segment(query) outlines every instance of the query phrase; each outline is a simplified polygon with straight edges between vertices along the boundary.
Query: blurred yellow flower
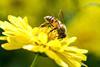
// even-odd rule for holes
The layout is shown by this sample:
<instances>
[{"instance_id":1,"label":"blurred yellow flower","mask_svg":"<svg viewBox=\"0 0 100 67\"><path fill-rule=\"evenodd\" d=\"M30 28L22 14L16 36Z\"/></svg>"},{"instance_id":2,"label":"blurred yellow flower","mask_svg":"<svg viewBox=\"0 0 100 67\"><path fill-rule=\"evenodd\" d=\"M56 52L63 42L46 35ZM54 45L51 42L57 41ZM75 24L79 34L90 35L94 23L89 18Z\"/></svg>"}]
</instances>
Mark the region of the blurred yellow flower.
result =
<instances>
[{"instance_id":1,"label":"blurred yellow flower","mask_svg":"<svg viewBox=\"0 0 100 67\"><path fill-rule=\"evenodd\" d=\"M80 49L72 45L69 44L73 43L76 39L76 37L70 37L72 38L67 37L62 39L58 39L57 37L52 38L52 35L56 34L57 31L53 32L55 34L52 34L48 35L48 34L50 30L50 28L46 27L36 27L32 28L28 23L27 19L25 16L23 19L20 17L15 17L10 15L9 14L8 19L10 22L10 23L6 21L4 22L0 21L0 26L4 31L3 33L5 36L0 37L1 40L7 40L8 43L2 44L2 47L7 50L10 50L22 48L30 51L44 53L49 57L54 60L57 64L63 67L81 67L82 63L83 65L82 61L86 61L86 57L87 58L84 54L88 52L88 51L84 49Z\"/></svg>"},{"instance_id":2,"label":"blurred yellow flower","mask_svg":"<svg viewBox=\"0 0 100 67\"><path fill-rule=\"evenodd\" d=\"M74 36L76 36L78 38L77 42L74 43L78 46L78 47L88 49L89 51L90 52L95 54L93 55L96 55L100 57L100 0L86 0L86 3L80 8L80 12L77 14L78 15L74 17L71 21L67 28L68 28L69 32L69 35ZM87 2L90 1L92 2Z\"/></svg>"}]
</instances>

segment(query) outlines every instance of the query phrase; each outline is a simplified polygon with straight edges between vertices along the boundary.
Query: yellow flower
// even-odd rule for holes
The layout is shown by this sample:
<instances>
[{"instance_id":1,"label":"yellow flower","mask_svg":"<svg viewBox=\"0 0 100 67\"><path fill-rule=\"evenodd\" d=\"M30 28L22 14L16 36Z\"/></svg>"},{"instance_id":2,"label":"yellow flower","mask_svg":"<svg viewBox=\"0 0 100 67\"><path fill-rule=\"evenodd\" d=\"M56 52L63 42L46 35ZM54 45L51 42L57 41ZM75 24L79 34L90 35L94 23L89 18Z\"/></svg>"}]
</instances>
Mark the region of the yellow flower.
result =
<instances>
[{"instance_id":1,"label":"yellow flower","mask_svg":"<svg viewBox=\"0 0 100 67\"><path fill-rule=\"evenodd\" d=\"M6 36L2 36L0 39L3 39L4 41L4 39L8 41L9 42L4 44L1 46L8 50L17 49L21 48L23 45L26 45L33 42L32 39L33 35L32 34L32 30L31 26L28 25L28 22L26 17L25 16L23 20L21 17L19 17L17 18L13 16L9 15L8 18L10 22L10 23L6 21L2 22L4 21L0 21L0 27L4 30L3 34Z\"/></svg>"},{"instance_id":2,"label":"yellow flower","mask_svg":"<svg viewBox=\"0 0 100 67\"><path fill-rule=\"evenodd\" d=\"M3 34L5 35L4 37L0 37L0 39L5 40L9 41L7 42L9 43L2 44L2 47L8 50L10 50L22 48L30 51L44 53L49 57L55 61L56 63L62 67L81 67L82 63L82 61L86 61L86 56L84 54L88 52L88 51L84 49L80 49L72 45L69 45L76 40L76 37L70 37L72 38L67 37L62 39L58 39L55 34L57 34L57 31L55 31L49 35L50 34L48 34L51 29L47 27L35 27L33 28L29 25L26 16L23 20L21 17L15 17L10 15L9 14L8 19L10 22L10 23L6 21L4 22L0 21L0 27L4 30Z\"/></svg>"}]
</instances>

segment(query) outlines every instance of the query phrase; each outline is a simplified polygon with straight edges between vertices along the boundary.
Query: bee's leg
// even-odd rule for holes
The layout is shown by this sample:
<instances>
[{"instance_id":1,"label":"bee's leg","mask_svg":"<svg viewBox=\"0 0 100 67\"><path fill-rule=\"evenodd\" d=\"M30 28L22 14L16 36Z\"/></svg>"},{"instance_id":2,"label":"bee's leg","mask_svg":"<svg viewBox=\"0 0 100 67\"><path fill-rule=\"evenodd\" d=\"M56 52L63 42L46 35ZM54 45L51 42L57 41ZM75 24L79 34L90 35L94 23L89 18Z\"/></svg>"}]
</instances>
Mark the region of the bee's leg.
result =
<instances>
[{"instance_id":1,"label":"bee's leg","mask_svg":"<svg viewBox=\"0 0 100 67\"><path fill-rule=\"evenodd\" d=\"M45 22L44 23L40 25L40 27L44 27L49 25L49 23Z\"/></svg>"},{"instance_id":2,"label":"bee's leg","mask_svg":"<svg viewBox=\"0 0 100 67\"><path fill-rule=\"evenodd\" d=\"M51 39L58 38L58 35L56 29L58 28L54 28L48 32L48 36L50 40Z\"/></svg>"},{"instance_id":3,"label":"bee's leg","mask_svg":"<svg viewBox=\"0 0 100 67\"><path fill-rule=\"evenodd\" d=\"M58 28L55 28L51 30L50 31L48 34L53 31L57 29Z\"/></svg>"}]
</instances>

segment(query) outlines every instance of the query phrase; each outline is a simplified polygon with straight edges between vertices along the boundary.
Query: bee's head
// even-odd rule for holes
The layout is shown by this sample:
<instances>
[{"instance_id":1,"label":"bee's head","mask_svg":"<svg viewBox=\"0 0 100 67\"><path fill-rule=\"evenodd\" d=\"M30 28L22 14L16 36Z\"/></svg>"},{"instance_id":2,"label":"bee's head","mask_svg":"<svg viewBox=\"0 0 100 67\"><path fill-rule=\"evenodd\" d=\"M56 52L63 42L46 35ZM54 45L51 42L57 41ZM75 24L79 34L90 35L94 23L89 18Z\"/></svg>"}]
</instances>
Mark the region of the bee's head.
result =
<instances>
[{"instance_id":1,"label":"bee's head","mask_svg":"<svg viewBox=\"0 0 100 67\"><path fill-rule=\"evenodd\" d=\"M44 18L46 22L50 22L55 19L54 18L53 16L45 16Z\"/></svg>"}]
</instances>

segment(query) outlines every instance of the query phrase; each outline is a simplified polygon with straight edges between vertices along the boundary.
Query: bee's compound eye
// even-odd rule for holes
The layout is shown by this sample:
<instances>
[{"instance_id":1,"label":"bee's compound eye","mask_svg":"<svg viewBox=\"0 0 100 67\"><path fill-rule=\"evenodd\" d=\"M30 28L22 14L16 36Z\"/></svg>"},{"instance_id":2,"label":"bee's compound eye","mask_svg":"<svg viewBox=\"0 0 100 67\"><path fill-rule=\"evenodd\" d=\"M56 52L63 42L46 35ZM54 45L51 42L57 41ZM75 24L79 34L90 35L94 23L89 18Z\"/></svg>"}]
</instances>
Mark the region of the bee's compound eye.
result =
<instances>
[{"instance_id":1,"label":"bee's compound eye","mask_svg":"<svg viewBox=\"0 0 100 67\"><path fill-rule=\"evenodd\" d=\"M51 17L52 16L46 16L44 18L46 21L50 21Z\"/></svg>"}]
</instances>

